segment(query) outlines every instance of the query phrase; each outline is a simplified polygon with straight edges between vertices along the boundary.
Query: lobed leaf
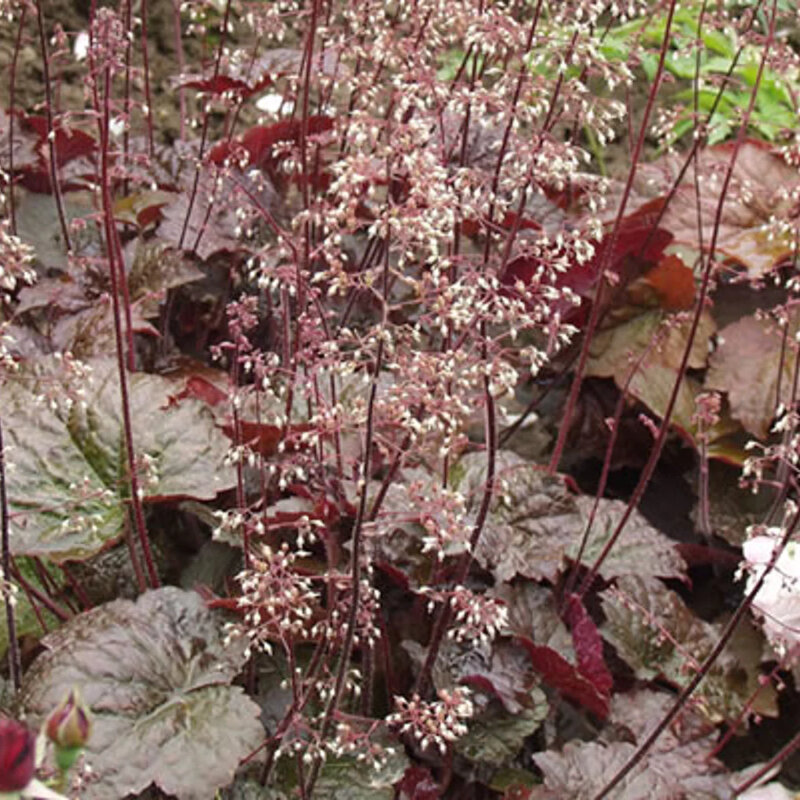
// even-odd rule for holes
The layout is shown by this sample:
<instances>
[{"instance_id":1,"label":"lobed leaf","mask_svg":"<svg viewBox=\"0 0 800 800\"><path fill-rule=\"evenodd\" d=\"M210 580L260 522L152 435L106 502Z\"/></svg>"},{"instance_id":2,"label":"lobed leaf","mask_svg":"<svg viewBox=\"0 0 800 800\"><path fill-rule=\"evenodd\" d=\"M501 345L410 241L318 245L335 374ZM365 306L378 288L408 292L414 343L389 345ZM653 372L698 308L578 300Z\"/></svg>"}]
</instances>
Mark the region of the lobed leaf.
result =
<instances>
[{"instance_id":1,"label":"lobed leaf","mask_svg":"<svg viewBox=\"0 0 800 800\"><path fill-rule=\"evenodd\" d=\"M38 725L71 689L78 687L94 718L86 754L95 778L82 789L83 800L114 800L143 790L152 783L181 800L211 800L218 788L230 782L240 761L259 745L264 736L257 705L230 683L245 663L244 647L226 642L220 617L206 608L199 596L170 586L145 593L136 602L117 600L81 614L42 641L45 649L27 672L18 705L31 721Z\"/></svg>"}]
</instances>

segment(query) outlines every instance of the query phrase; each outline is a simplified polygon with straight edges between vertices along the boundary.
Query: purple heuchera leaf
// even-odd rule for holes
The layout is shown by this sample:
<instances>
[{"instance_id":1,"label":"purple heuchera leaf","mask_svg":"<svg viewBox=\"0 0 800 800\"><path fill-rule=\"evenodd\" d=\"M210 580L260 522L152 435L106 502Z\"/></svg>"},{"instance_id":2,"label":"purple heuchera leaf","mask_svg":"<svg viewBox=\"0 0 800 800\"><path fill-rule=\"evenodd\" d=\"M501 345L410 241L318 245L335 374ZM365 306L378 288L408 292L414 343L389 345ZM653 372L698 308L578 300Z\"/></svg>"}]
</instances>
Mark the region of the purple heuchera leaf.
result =
<instances>
[{"instance_id":1,"label":"purple heuchera leaf","mask_svg":"<svg viewBox=\"0 0 800 800\"><path fill-rule=\"evenodd\" d=\"M141 594L137 601L117 600L84 612L41 641L45 649L28 670L20 695L20 707L35 725L41 722L72 687L79 687L94 720L86 751L95 776L81 791L82 800L113 800L142 792L151 782L182 800L205 800L231 781L240 761L260 745L264 735L259 706L231 683L246 662L244 642L226 640L221 617L208 609L198 595L171 586Z\"/></svg>"},{"instance_id":2,"label":"purple heuchera leaf","mask_svg":"<svg viewBox=\"0 0 800 800\"><path fill-rule=\"evenodd\" d=\"M517 641L525 648L535 670L542 676L542 680L549 686L561 692L565 697L582 706L603 719L609 714L609 698L607 694L598 690L592 681L551 647L535 645L531 640L525 637L517 637Z\"/></svg>"},{"instance_id":3,"label":"purple heuchera leaf","mask_svg":"<svg viewBox=\"0 0 800 800\"><path fill-rule=\"evenodd\" d=\"M579 596L574 593L567 596L564 620L571 632L577 660L578 671L588 679L600 693L606 695L610 693L613 684L613 680L603 658L603 644L602 639L593 621L585 609Z\"/></svg>"}]
</instances>

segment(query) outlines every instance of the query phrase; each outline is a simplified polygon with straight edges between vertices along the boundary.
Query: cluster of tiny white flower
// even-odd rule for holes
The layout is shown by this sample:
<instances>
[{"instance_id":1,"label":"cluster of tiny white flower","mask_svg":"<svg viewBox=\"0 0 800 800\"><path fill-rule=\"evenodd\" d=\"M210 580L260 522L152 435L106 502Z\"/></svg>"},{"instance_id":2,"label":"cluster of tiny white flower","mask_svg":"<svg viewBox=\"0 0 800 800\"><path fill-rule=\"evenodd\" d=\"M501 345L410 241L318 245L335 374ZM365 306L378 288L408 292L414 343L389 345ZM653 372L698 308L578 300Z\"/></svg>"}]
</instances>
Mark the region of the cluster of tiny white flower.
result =
<instances>
[{"instance_id":1,"label":"cluster of tiny white flower","mask_svg":"<svg viewBox=\"0 0 800 800\"><path fill-rule=\"evenodd\" d=\"M473 716L474 709L469 690L463 687L458 687L450 691L440 688L437 701L428 702L415 695L409 700L399 696L394 697L396 711L387 717L386 723L400 730L400 734L410 734L423 750L435 746L443 756L451 744L469 731L465 721Z\"/></svg>"},{"instance_id":2,"label":"cluster of tiny white flower","mask_svg":"<svg viewBox=\"0 0 800 800\"><path fill-rule=\"evenodd\" d=\"M245 636L249 642L248 647L270 653L274 641L285 643L309 636L311 621L320 600L310 579L299 574L294 565L301 553L291 551L287 543L276 550L263 545L258 554L251 557L251 568L240 573L238 579L241 589L238 605L244 612L244 621L229 626L229 636Z\"/></svg>"}]
</instances>

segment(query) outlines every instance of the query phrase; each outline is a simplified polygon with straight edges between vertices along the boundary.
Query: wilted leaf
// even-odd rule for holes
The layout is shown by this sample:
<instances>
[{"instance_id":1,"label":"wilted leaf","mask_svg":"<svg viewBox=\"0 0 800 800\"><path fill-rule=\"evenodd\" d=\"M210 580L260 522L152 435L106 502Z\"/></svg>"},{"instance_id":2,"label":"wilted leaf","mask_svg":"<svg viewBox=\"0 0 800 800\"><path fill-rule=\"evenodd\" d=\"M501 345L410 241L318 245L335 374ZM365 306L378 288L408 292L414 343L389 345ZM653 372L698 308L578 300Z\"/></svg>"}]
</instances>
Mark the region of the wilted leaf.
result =
<instances>
[{"instance_id":1,"label":"wilted leaf","mask_svg":"<svg viewBox=\"0 0 800 800\"><path fill-rule=\"evenodd\" d=\"M656 311L651 311L636 316L622 323L598 332L592 340L586 374L599 377L613 377L618 387L623 388L628 384L628 392L661 418L665 412L669 397L674 387L690 330L692 320ZM687 366L691 369L704 369L708 357L709 341L715 330L714 321L708 312L704 310L692 345ZM679 420L690 420L695 410L695 392L684 377L673 416ZM629 376L635 367L636 371L629 384ZM644 353L642 363L637 366L637 362Z\"/></svg>"},{"instance_id":2,"label":"wilted leaf","mask_svg":"<svg viewBox=\"0 0 800 800\"><path fill-rule=\"evenodd\" d=\"M691 678L715 645L720 631L718 627L703 621L687 608L680 597L656 579L628 576L617 581L617 588L604 593L603 608L607 620L601 631L640 679L649 680L659 677L681 687ZM715 723L736 718L750 697L759 687L759 671L763 642L752 642L743 628L711 668L695 693L699 709ZM764 687L758 707L761 713L774 713L774 694L769 687Z\"/></svg>"},{"instance_id":3,"label":"wilted leaf","mask_svg":"<svg viewBox=\"0 0 800 800\"><path fill-rule=\"evenodd\" d=\"M95 362L91 383L84 387L86 407L52 405L40 398L47 391L51 397L54 389L47 379L27 376L7 380L0 395L0 408L7 440L9 502L12 514L11 545L14 555L38 555L57 561L86 559L121 536L129 485L127 476L117 368L112 362ZM210 411L199 401L189 400L167 409L167 400L175 384L160 376L137 373L128 376L135 453L140 460L146 456L150 465L139 476L146 501L185 497L208 500L233 484L233 473L221 466L228 446L223 435L215 428Z\"/></svg>"},{"instance_id":4,"label":"wilted leaf","mask_svg":"<svg viewBox=\"0 0 800 800\"><path fill-rule=\"evenodd\" d=\"M113 212L115 219L138 228L146 228L160 218L159 209L174 198L172 193L161 190L152 190L137 192L118 199L114 203ZM138 239L133 244L138 245Z\"/></svg>"},{"instance_id":5,"label":"wilted leaf","mask_svg":"<svg viewBox=\"0 0 800 800\"><path fill-rule=\"evenodd\" d=\"M735 260L744 266L751 277L758 278L792 255L792 239L790 234L771 235L763 228L772 218L785 219L792 213L792 192L800 180L797 170L761 141L749 140L739 148L731 182L726 193L716 243L717 253ZM676 242L699 249L701 241L706 249L712 240L723 182L733 151L732 143L705 148L698 156L697 172L701 177L699 210L692 169L687 173L672 199L660 224L674 235ZM653 164L644 166L637 171L637 187L645 197L667 194L685 156L668 155ZM698 232L698 211L701 228Z\"/></svg>"},{"instance_id":6,"label":"wilted leaf","mask_svg":"<svg viewBox=\"0 0 800 800\"><path fill-rule=\"evenodd\" d=\"M779 402L786 404L791 401L796 357L793 345L800 321L798 314L792 313L787 328L779 328L775 323L752 316L745 317L725 327L720 334L720 343L710 360L710 366L705 383L706 387L727 392L732 415L739 420L747 431L760 438L765 438ZM780 380L780 396L778 399L778 384ZM787 344L783 347L784 336Z\"/></svg>"},{"instance_id":7,"label":"wilted leaf","mask_svg":"<svg viewBox=\"0 0 800 800\"><path fill-rule=\"evenodd\" d=\"M572 496L561 478L548 476L543 470L506 451L501 451L498 458L497 487L494 500L475 553L476 559L481 566L491 571L498 582L508 581L517 575L554 581L569 559L575 558L594 499L586 496ZM669 539L647 523L642 515L634 511L620 537L603 564L601 571L606 578L629 574L645 574L666 577L684 577L684 562ZM466 454L456 465L453 472L453 484L466 496L469 511L474 513L478 506L485 481L486 457L482 453ZM613 532L627 505L623 502L601 499L583 562L590 566Z\"/></svg>"},{"instance_id":8,"label":"wilted leaf","mask_svg":"<svg viewBox=\"0 0 800 800\"><path fill-rule=\"evenodd\" d=\"M640 279L628 287L628 299L639 305L650 305L651 297L659 307L666 311L690 310L694 304L695 287L693 270L687 267L679 256L672 254L664 257Z\"/></svg>"},{"instance_id":9,"label":"wilted leaf","mask_svg":"<svg viewBox=\"0 0 800 800\"><path fill-rule=\"evenodd\" d=\"M239 688L229 685L245 662L243 646L225 642L222 619L209 611L196 594L169 587L144 593L136 603L119 599L82 614L42 641L46 649L27 672L20 698L20 709L37 725L73 687L79 688L93 715L93 727L86 754L95 777L80 791L84 800L115 800L141 791L152 783L183 800L212 800L217 788L229 783L239 762L260 744L265 734L258 717L260 709Z\"/></svg>"},{"instance_id":10,"label":"wilted leaf","mask_svg":"<svg viewBox=\"0 0 800 800\"><path fill-rule=\"evenodd\" d=\"M132 259L128 281L128 287L131 299L143 301L142 315L148 317L157 316L160 310L159 301L163 300L166 291L184 284L202 279L205 275L193 262L177 249L162 241L137 239Z\"/></svg>"}]
</instances>

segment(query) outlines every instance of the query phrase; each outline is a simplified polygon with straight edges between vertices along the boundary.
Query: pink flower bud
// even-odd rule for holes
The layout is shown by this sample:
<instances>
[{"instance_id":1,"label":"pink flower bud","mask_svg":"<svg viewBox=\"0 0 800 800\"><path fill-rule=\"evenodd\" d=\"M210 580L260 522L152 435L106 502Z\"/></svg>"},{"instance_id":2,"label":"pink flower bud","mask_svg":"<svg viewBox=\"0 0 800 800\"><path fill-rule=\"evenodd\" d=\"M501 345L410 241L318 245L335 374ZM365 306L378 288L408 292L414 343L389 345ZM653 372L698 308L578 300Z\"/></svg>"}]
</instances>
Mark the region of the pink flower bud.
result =
<instances>
[{"instance_id":1,"label":"pink flower bud","mask_svg":"<svg viewBox=\"0 0 800 800\"><path fill-rule=\"evenodd\" d=\"M36 737L31 731L21 724L13 720L0 718L0 794L17 792L25 788L33 778L35 766Z\"/></svg>"},{"instance_id":2,"label":"pink flower bud","mask_svg":"<svg viewBox=\"0 0 800 800\"><path fill-rule=\"evenodd\" d=\"M49 739L59 748L71 749L84 747L90 735L91 729L91 719L89 711L83 702L80 692L74 688L49 716L46 726L46 732Z\"/></svg>"}]
</instances>

